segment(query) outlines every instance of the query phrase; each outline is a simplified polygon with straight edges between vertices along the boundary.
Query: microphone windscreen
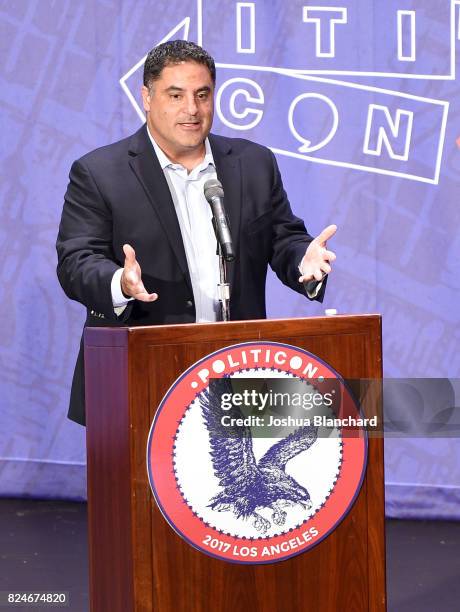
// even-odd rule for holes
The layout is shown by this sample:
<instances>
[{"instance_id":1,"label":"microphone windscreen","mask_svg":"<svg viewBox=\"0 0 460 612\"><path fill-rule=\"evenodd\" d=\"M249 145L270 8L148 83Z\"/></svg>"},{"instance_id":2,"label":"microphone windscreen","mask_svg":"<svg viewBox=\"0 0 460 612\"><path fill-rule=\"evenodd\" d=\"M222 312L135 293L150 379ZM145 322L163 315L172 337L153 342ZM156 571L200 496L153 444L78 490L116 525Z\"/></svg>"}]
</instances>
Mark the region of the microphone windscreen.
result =
<instances>
[{"instance_id":1,"label":"microphone windscreen","mask_svg":"<svg viewBox=\"0 0 460 612\"><path fill-rule=\"evenodd\" d=\"M204 194L209 203L213 197L217 197L224 198L224 193L223 188L219 180L215 179L209 179L204 185Z\"/></svg>"}]
</instances>

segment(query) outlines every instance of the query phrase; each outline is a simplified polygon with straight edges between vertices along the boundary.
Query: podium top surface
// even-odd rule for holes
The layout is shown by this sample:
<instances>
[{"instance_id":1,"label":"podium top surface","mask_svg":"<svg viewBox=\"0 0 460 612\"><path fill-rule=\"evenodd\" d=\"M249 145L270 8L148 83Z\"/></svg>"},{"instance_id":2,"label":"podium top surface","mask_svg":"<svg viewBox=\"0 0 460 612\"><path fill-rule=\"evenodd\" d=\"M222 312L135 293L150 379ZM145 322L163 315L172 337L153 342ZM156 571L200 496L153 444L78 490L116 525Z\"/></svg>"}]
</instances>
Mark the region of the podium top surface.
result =
<instances>
[{"instance_id":1,"label":"podium top surface","mask_svg":"<svg viewBox=\"0 0 460 612\"><path fill-rule=\"evenodd\" d=\"M86 327L84 335L85 346L126 346L128 341L155 343L164 343L209 340L245 341L287 337L291 337L299 335L316 335L339 334L368 333L380 335L381 329L381 314L360 314L358 315L341 315L278 319L266 319L220 322L145 326L99 327Z\"/></svg>"}]
</instances>

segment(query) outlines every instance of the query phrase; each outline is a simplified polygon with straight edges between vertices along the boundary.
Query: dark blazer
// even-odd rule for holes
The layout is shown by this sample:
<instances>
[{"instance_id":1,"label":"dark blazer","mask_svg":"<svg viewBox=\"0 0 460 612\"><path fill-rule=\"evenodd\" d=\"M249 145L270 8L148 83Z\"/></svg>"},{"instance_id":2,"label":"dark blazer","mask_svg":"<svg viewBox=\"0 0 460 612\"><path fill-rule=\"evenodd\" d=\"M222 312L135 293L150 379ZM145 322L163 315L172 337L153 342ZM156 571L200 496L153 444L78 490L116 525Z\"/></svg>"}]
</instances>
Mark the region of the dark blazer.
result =
<instances>
[{"instance_id":1,"label":"dark blazer","mask_svg":"<svg viewBox=\"0 0 460 612\"><path fill-rule=\"evenodd\" d=\"M130 137L87 154L72 165L57 241L58 264L57 271L59 280L67 296L83 304L87 309L86 326L171 324L195 322L195 312L192 287L179 225L169 188L144 126ZM209 137L218 177L223 186L227 211L237 259L227 267L231 290L230 313L233 320L265 318L266 314L265 303L265 283L268 264L272 267L282 282L305 296L304 288L298 283L298 265L312 239L301 220L293 215L282 182L275 158L269 149L243 139L233 139L211 135ZM148 291L158 293L159 299L152 303L130 302L120 319L115 315L111 297L111 281L114 273L125 262L122 247L126 242L132 245L142 270L143 281ZM69 418L84 425L84 399L83 354L80 350L72 386ZM322 300L324 285L317 299Z\"/></svg>"}]
</instances>

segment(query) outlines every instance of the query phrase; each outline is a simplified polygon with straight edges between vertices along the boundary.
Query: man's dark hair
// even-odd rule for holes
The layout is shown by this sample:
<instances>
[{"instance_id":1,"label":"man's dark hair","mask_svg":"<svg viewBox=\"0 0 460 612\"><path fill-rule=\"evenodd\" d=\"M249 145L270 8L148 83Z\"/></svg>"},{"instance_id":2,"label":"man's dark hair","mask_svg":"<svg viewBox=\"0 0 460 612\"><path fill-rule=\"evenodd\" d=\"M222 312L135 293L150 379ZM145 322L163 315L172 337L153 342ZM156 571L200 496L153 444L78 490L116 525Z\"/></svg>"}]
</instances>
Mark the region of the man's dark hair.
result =
<instances>
[{"instance_id":1,"label":"man's dark hair","mask_svg":"<svg viewBox=\"0 0 460 612\"><path fill-rule=\"evenodd\" d=\"M159 78L164 67L173 64L178 64L187 61L193 61L206 66L209 70L213 83L215 83L216 75L215 63L213 59L203 48L192 42L181 40L176 40L163 43L153 48L148 54L144 66L143 82L146 87L149 87L151 83Z\"/></svg>"}]
</instances>

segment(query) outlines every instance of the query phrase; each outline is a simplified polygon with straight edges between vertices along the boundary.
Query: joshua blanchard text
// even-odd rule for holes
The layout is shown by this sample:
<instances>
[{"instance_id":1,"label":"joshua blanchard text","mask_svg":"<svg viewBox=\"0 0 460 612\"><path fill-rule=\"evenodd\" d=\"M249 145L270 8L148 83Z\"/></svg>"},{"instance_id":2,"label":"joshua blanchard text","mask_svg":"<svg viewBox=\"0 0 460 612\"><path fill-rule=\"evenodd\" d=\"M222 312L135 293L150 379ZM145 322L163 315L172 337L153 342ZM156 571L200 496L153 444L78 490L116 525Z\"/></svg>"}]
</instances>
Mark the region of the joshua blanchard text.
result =
<instances>
[{"instance_id":1,"label":"joshua blanchard text","mask_svg":"<svg viewBox=\"0 0 460 612\"><path fill-rule=\"evenodd\" d=\"M284 417L276 417L270 414L268 417L262 416L251 416L235 418L225 414L221 419L222 426L227 427L241 427L245 426L254 427L274 427L306 427L310 426L334 428L335 427L377 427L378 423L377 416L369 418L364 418L348 416L341 418L332 418L321 415L316 415L311 418L294 417L290 416Z\"/></svg>"}]
</instances>

